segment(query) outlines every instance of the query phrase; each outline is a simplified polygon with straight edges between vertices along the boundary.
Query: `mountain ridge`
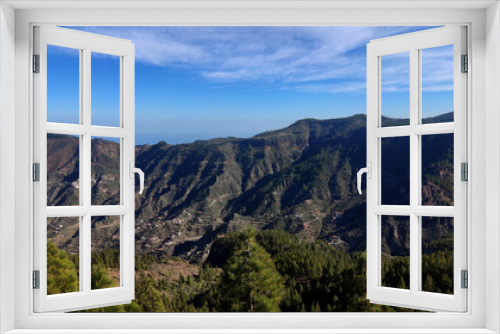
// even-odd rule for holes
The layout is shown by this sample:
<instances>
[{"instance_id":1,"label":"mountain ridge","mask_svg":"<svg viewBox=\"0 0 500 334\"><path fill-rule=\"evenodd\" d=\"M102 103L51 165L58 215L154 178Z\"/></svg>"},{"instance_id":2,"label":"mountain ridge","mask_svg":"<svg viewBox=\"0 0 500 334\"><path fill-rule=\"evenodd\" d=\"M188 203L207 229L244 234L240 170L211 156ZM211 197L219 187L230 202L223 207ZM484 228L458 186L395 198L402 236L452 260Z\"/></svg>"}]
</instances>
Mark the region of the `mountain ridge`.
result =
<instances>
[{"instance_id":1,"label":"mountain ridge","mask_svg":"<svg viewBox=\"0 0 500 334\"><path fill-rule=\"evenodd\" d=\"M217 138L185 144L170 145L164 142L136 146L136 165L146 173L144 196L136 195L136 250L142 252L181 256L194 261L205 261L212 243L230 231L243 229L248 226L260 229L283 229L305 240L323 239L338 247L353 251L360 251L365 249L366 208L365 195L359 196L356 189L356 172L366 164L366 115L360 114L344 118L323 120L307 119L299 120L282 129L262 132L250 138ZM49 205L70 205L77 200L77 176L78 139L70 136L48 135ZM117 155L119 143L92 139L93 152L98 151L92 158L92 191L95 204L115 204L119 202L119 161ZM437 168L441 174L423 185L430 202L450 205L450 193L443 184L453 176L453 172L445 163L449 157L449 138L443 142L431 156L428 170L435 176ZM383 192L388 195L395 189L404 190L406 179L391 180ZM397 156L408 150L405 143L392 139L388 141ZM95 240L96 250L117 235L116 231L110 229L106 240ZM406 238L393 233L386 236L401 246L407 243ZM453 112L425 120L431 122L452 120ZM382 118L383 125L398 125L405 120ZM388 174L393 172L390 168L409 168L409 161L403 161L396 167L389 166Z\"/></svg>"}]
</instances>

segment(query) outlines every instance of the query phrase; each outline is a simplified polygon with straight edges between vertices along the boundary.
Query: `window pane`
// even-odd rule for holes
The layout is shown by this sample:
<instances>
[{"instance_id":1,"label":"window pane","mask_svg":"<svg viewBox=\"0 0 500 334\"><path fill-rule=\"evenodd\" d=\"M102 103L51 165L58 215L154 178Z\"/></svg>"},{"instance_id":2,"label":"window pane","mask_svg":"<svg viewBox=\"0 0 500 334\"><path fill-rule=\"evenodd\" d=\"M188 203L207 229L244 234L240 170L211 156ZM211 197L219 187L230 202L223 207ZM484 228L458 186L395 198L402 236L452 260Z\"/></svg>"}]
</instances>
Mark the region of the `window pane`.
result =
<instances>
[{"instance_id":1,"label":"window pane","mask_svg":"<svg viewBox=\"0 0 500 334\"><path fill-rule=\"evenodd\" d=\"M80 217L64 217L62 218L47 218L47 294L50 295L79 291L79 235Z\"/></svg>"},{"instance_id":2,"label":"window pane","mask_svg":"<svg viewBox=\"0 0 500 334\"><path fill-rule=\"evenodd\" d=\"M437 135L426 135L422 136L422 205L449 206L454 206L454 134L441 134Z\"/></svg>"},{"instance_id":3,"label":"window pane","mask_svg":"<svg viewBox=\"0 0 500 334\"><path fill-rule=\"evenodd\" d=\"M423 124L447 122L453 122L454 116L454 50L452 44L447 46L443 46L421 50L422 91L421 92L422 102L421 111Z\"/></svg>"},{"instance_id":4,"label":"window pane","mask_svg":"<svg viewBox=\"0 0 500 334\"><path fill-rule=\"evenodd\" d=\"M91 157L92 175L92 205L120 205L120 144L116 138L108 138L92 137Z\"/></svg>"},{"instance_id":5,"label":"window pane","mask_svg":"<svg viewBox=\"0 0 500 334\"><path fill-rule=\"evenodd\" d=\"M382 216L381 228L382 244L382 286L405 289L410 289L410 221L409 217L401 216Z\"/></svg>"},{"instance_id":6,"label":"window pane","mask_svg":"<svg viewBox=\"0 0 500 334\"><path fill-rule=\"evenodd\" d=\"M381 179L382 205L409 205L410 189L410 165L409 167L410 159L409 153L410 149L410 145L409 136L404 137L382 138L381 141Z\"/></svg>"},{"instance_id":7,"label":"window pane","mask_svg":"<svg viewBox=\"0 0 500 334\"><path fill-rule=\"evenodd\" d=\"M452 217L421 217L422 227L422 291L450 294L453 294L454 285L454 222Z\"/></svg>"},{"instance_id":8,"label":"window pane","mask_svg":"<svg viewBox=\"0 0 500 334\"><path fill-rule=\"evenodd\" d=\"M52 122L78 124L80 120L80 50L57 46L47 45L47 121Z\"/></svg>"},{"instance_id":9,"label":"window pane","mask_svg":"<svg viewBox=\"0 0 500 334\"><path fill-rule=\"evenodd\" d=\"M92 52L91 61L91 104L92 108L91 117L91 125L120 127L120 57L94 52Z\"/></svg>"},{"instance_id":10,"label":"window pane","mask_svg":"<svg viewBox=\"0 0 500 334\"><path fill-rule=\"evenodd\" d=\"M91 240L92 246L91 267L92 265L91 282L92 290L102 289L120 286L120 223L121 219L120 216L101 216L97 217L92 217L91 224Z\"/></svg>"},{"instance_id":11,"label":"window pane","mask_svg":"<svg viewBox=\"0 0 500 334\"><path fill-rule=\"evenodd\" d=\"M409 83L410 81L409 71L410 63L410 56L409 52L406 52L397 54L381 56L381 112L382 116L381 123L383 127L388 126L394 126L409 125L410 105Z\"/></svg>"},{"instance_id":12,"label":"window pane","mask_svg":"<svg viewBox=\"0 0 500 334\"><path fill-rule=\"evenodd\" d=\"M47 134L47 206L79 206L79 190L80 186L79 179L79 137L75 136L54 134Z\"/></svg>"}]
</instances>

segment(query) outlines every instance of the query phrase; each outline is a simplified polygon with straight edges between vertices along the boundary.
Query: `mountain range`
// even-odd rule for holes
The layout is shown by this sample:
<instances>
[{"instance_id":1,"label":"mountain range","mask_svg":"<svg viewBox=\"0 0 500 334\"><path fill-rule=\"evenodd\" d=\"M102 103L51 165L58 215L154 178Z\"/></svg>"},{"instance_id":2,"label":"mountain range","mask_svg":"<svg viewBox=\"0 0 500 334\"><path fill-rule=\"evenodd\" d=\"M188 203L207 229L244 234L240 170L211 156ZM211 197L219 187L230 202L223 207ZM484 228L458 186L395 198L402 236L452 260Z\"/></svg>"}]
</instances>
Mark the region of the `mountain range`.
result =
<instances>
[{"instance_id":1,"label":"mountain range","mask_svg":"<svg viewBox=\"0 0 500 334\"><path fill-rule=\"evenodd\" d=\"M366 115L355 115L346 118L322 120L310 119L300 120L285 128L258 134L250 138L218 138L185 144L170 145L164 142L136 146L136 165L146 174L144 195L136 195L136 252L181 257L200 263L206 260L213 242L230 231L237 231L249 226L259 229L280 229L296 235L303 240L325 240L333 247L354 251L364 251L366 244L366 197L356 192L356 172L366 165ZM48 188L48 205L78 205L79 179L79 137L49 134L47 138ZM422 136L422 200L424 205L453 205L453 134ZM409 137L382 138L382 204L409 204ZM114 205L119 203L120 146L117 142L100 138L92 138L92 205ZM407 255L409 244L409 222L403 217L385 217L382 222L383 252L388 256ZM96 217L93 221L93 250L115 247L119 241L119 221L110 217ZM54 242L71 252L78 230L69 220L55 219L48 222L49 235L66 235ZM425 239L432 240L450 236L453 230L452 219L443 219L427 225L423 233ZM452 112L423 121L429 123L454 121ZM383 126L395 126L402 124L402 120L383 117Z\"/></svg>"}]
</instances>

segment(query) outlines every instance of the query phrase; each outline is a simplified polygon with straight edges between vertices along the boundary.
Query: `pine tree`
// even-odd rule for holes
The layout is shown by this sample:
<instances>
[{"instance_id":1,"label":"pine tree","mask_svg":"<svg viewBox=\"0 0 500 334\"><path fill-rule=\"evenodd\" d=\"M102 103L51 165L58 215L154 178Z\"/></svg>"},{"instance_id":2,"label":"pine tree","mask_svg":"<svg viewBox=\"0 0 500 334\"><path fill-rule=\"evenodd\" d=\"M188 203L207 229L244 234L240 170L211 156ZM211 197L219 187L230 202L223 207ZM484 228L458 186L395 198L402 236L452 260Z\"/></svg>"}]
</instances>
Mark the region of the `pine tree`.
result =
<instances>
[{"instance_id":1,"label":"pine tree","mask_svg":"<svg viewBox=\"0 0 500 334\"><path fill-rule=\"evenodd\" d=\"M92 265L91 282L91 284L92 290L108 288L113 287L115 287L115 284L112 278L110 278L106 269L98 265Z\"/></svg>"},{"instance_id":2,"label":"pine tree","mask_svg":"<svg viewBox=\"0 0 500 334\"><path fill-rule=\"evenodd\" d=\"M276 269L270 255L255 241L255 232L250 229L242 232L242 236L236 250L230 258L227 263L226 269L222 277L221 290L223 302L228 311L245 312L276 312L280 311L279 305L285 293L284 284L284 280Z\"/></svg>"},{"instance_id":3,"label":"pine tree","mask_svg":"<svg viewBox=\"0 0 500 334\"><path fill-rule=\"evenodd\" d=\"M78 271L74 264L70 259L68 254L64 250L60 250L55 244L49 242L47 245L47 293L48 295L72 292L76 292L79 291Z\"/></svg>"}]
</instances>

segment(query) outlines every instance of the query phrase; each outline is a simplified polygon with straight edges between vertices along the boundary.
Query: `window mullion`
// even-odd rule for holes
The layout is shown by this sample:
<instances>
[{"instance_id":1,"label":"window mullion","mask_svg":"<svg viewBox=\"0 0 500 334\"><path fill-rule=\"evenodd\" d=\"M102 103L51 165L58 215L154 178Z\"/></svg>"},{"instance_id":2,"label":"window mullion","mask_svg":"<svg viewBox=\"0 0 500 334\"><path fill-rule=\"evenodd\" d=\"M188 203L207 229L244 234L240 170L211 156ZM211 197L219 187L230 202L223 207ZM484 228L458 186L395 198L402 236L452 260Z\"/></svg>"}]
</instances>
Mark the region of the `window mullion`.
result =
<instances>
[{"instance_id":1,"label":"window mullion","mask_svg":"<svg viewBox=\"0 0 500 334\"><path fill-rule=\"evenodd\" d=\"M417 49L415 54L416 60L416 71L417 77L414 82L416 85L415 89L416 99L416 121L414 118L415 125L415 129L424 127L422 123L422 51ZM417 165L416 186L415 190L416 196L417 206L421 208L422 202L422 135L426 131L420 131L415 133L417 137L416 141L417 145ZM417 217L416 224L416 236L418 243L415 248L417 255L416 254L417 262L414 271L416 270L417 275L417 285L416 287L418 291L422 291L422 234L422 217L421 215ZM453 123L449 126L453 129Z\"/></svg>"},{"instance_id":2,"label":"window mullion","mask_svg":"<svg viewBox=\"0 0 500 334\"><path fill-rule=\"evenodd\" d=\"M81 150L82 158L81 156L82 181L80 187L82 192L81 197L83 200L83 205L90 208L91 204L91 132L89 131L82 136L82 146ZM81 94L82 104L82 122L85 127L91 127L91 51L88 49L83 49L83 55L82 84Z\"/></svg>"},{"instance_id":3,"label":"window mullion","mask_svg":"<svg viewBox=\"0 0 500 334\"><path fill-rule=\"evenodd\" d=\"M410 52L410 126L412 130L410 134L410 206L411 210L410 219L410 290L413 294L418 291L420 273L418 263L420 262L419 247L420 242L419 238L418 227L419 218L413 210L419 205L418 197L420 165L419 152L419 136L413 130L417 127L419 119L419 74L418 49L412 48Z\"/></svg>"},{"instance_id":4,"label":"window mullion","mask_svg":"<svg viewBox=\"0 0 500 334\"><path fill-rule=\"evenodd\" d=\"M81 282L82 291L90 294L91 288L91 225L91 218L90 214L86 214L85 216L81 218L82 224L81 231L82 231L80 239L80 272L79 274Z\"/></svg>"},{"instance_id":5,"label":"window mullion","mask_svg":"<svg viewBox=\"0 0 500 334\"><path fill-rule=\"evenodd\" d=\"M84 277L85 269L83 261L84 257L84 248L83 246L86 234L84 230L85 218L80 216L79 219L79 231L80 235L79 254L79 291L83 291L86 289L85 282L86 281ZM83 50L80 50L79 65L79 125L83 125L84 119L84 102L83 98L84 96L83 92L84 82L83 78L84 70L84 55ZM83 137L81 134L79 137L79 178L80 182L79 189L79 203L80 207L83 207L85 202L84 197L84 188L83 184L84 176L84 168L82 168L84 163L84 152Z\"/></svg>"},{"instance_id":6,"label":"window mullion","mask_svg":"<svg viewBox=\"0 0 500 334\"><path fill-rule=\"evenodd\" d=\"M84 292L90 293L91 289L91 216L90 214L91 200L91 134L90 131L82 136L81 145L81 171L82 175L80 187L84 206L90 210L83 216L81 229L82 233L80 244L80 278ZM91 127L91 51L88 49L83 49L83 65L81 69L82 87L81 91L82 109L82 124L86 127Z\"/></svg>"}]
</instances>

